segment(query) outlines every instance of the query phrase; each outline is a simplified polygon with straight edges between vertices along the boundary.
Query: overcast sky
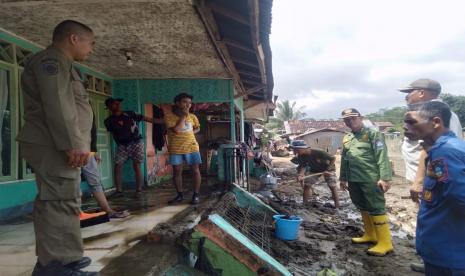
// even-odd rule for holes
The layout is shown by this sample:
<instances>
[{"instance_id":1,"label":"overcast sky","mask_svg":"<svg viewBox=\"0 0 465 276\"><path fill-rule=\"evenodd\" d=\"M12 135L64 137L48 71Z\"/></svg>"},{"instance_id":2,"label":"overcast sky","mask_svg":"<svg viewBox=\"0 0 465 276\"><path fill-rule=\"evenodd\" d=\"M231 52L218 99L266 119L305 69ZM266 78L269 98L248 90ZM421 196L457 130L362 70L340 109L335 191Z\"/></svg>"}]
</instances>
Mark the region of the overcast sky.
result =
<instances>
[{"instance_id":1,"label":"overcast sky","mask_svg":"<svg viewBox=\"0 0 465 276\"><path fill-rule=\"evenodd\" d=\"M271 44L273 56L274 94L279 96L279 100L288 99L304 106L308 117L321 118L337 118L341 110L347 107L356 107L364 114L374 112L384 107L400 106L404 104L404 94L395 90L419 78L427 77L437 80L441 83L444 92L454 94L465 94L465 1L440 0L387 0L383 1L341 0L274 0Z\"/></svg>"}]
</instances>

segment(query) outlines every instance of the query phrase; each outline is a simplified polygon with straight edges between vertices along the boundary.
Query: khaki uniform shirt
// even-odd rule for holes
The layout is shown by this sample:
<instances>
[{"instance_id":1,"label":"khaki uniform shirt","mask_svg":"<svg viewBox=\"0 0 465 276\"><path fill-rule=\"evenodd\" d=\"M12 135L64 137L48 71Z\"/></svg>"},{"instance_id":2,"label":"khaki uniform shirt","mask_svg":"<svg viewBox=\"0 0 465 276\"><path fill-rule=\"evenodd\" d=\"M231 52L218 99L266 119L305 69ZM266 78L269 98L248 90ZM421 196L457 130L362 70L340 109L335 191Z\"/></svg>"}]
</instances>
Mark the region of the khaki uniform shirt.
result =
<instances>
[{"instance_id":1,"label":"khaki uniform shirt","mask_svg":"<svg viewBox=\"0 0 465 276\"><path fill-rule=\"evenodd\" d=\"M21 144L22 155L35 170L40 200L57 200L70 199L79 197L80 169L68 166L65 150L77 149L90 152L92 120L92 111L89 101L89 97L79 74L72 66L72 61L68 58L58 49L52 46L30 57L26 64L21 79L24 108L24 125L20 131L17 139Z\"/></svg>"},{"instance_id":2,"label":"khaki uniform shirt","mask_svg":"<svg viewBox=\"0 0 465 276\"><path fill-rule=\"evenodd\" d=\"M33 56L26 64L21 80L24 98L24 124L17 138L18 141L53 147L61 151L73 149L90 150L90 133L92 126L92 111L89 101L89 96L83 85L80 75L72 66L72 61L65 56L60 50L51 46Z\"/></svg>"},{"instance_id":3,"label":"khaki uniform shirt","mask_svg":"<svg viewBox=\"0 0 465 276\"><path fill-rule=\"evenodd\" d=\"M389 181L392 177L392 169L388 157L386 144L385 143L383 134L377 130L364 128L362 130L356 133L348 133L343 139L343 151L341 156L340 181L357 182L376 182L379 180L384 180Z\"/></svg>"}]
</instances>

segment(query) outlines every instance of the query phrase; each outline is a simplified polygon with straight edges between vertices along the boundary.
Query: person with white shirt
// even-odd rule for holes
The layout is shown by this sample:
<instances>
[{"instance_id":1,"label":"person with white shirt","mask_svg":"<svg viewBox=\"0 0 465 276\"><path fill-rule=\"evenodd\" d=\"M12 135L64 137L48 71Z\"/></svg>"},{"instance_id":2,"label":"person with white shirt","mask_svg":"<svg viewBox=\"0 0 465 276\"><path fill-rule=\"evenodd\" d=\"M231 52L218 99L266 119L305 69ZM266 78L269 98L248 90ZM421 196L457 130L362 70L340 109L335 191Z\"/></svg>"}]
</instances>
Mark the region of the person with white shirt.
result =
<instances>
[{"instance_id":1,"label":"person with white shirt","mask_svg":"<svg viewBox=\"0 0 465 276\"><path fill-rule=\"evenodd\" d=\"M425 149L429 145L424 145L422 140L411 140L405 136L402 145L402 156L405 162L405 166L406 170L405 177L411 184L410 190L411 198L414 202L419 203L420 198L423 188L423 183L425 175L425 162L421 162L421 160L425 160L427 156ZM400 92L407 93L405 98L408 105L431 101L440 101L439 96L442 89L440 83L431 79L424 78L416 80L403 88L399 89ZM458 117L453 111L450 120L450 126L449 128L458 138L463 139L462 127ZM420 272L424 272L424 264L411 263L412 270Z\"/></svg>"}]
</instances>

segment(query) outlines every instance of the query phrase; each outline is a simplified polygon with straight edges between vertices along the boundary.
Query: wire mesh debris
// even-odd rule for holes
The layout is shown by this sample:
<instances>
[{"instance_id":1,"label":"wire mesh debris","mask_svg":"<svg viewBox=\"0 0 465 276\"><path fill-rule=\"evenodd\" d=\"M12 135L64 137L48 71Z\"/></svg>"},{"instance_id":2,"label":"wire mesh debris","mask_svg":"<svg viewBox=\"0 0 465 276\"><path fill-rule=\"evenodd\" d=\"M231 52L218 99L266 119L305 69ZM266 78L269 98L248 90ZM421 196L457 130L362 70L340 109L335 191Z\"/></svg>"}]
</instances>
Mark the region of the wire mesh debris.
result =
<instances>
[{"instance_id":1,"label":"wire mesh debris","mask_svg":"<svg viewBox=\"0 0 465 276\"><path fill-rule=\"evenodd\" d=\"M258 246L267 253L270 253L270 236L271 232L270 229L272 225L272 213L261 210L259 208L252 206L239 207L236 197L233 192L227 192L222 198L216 209L218 214L220 215L234 227Z\"/></svg>"}]
</instances>

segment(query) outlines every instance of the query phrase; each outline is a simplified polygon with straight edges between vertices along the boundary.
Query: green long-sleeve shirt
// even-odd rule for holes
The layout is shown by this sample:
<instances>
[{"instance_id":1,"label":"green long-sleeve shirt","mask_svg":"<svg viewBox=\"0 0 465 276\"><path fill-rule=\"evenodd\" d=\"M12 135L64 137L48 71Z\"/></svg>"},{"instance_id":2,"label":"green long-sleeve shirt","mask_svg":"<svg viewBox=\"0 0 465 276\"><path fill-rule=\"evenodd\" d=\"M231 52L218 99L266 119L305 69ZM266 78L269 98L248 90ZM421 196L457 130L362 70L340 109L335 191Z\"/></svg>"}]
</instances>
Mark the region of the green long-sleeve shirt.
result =
<instances>
[{"instance_id":1,"label":"green long-sleeve shirt","mask_svg":"<svg viewBox=\"0 0 465 276\"><path fill-rule=\"evenodd\" d=\"M343 149L341 159L340 181L357 182L376 182L380 180L390 181L392 177L392 169L389 161L386 144L382 133L374 129L363 128L362 130L356 133L350 133L345 136L343 140Z\"/></svg>"}]
</instances>

